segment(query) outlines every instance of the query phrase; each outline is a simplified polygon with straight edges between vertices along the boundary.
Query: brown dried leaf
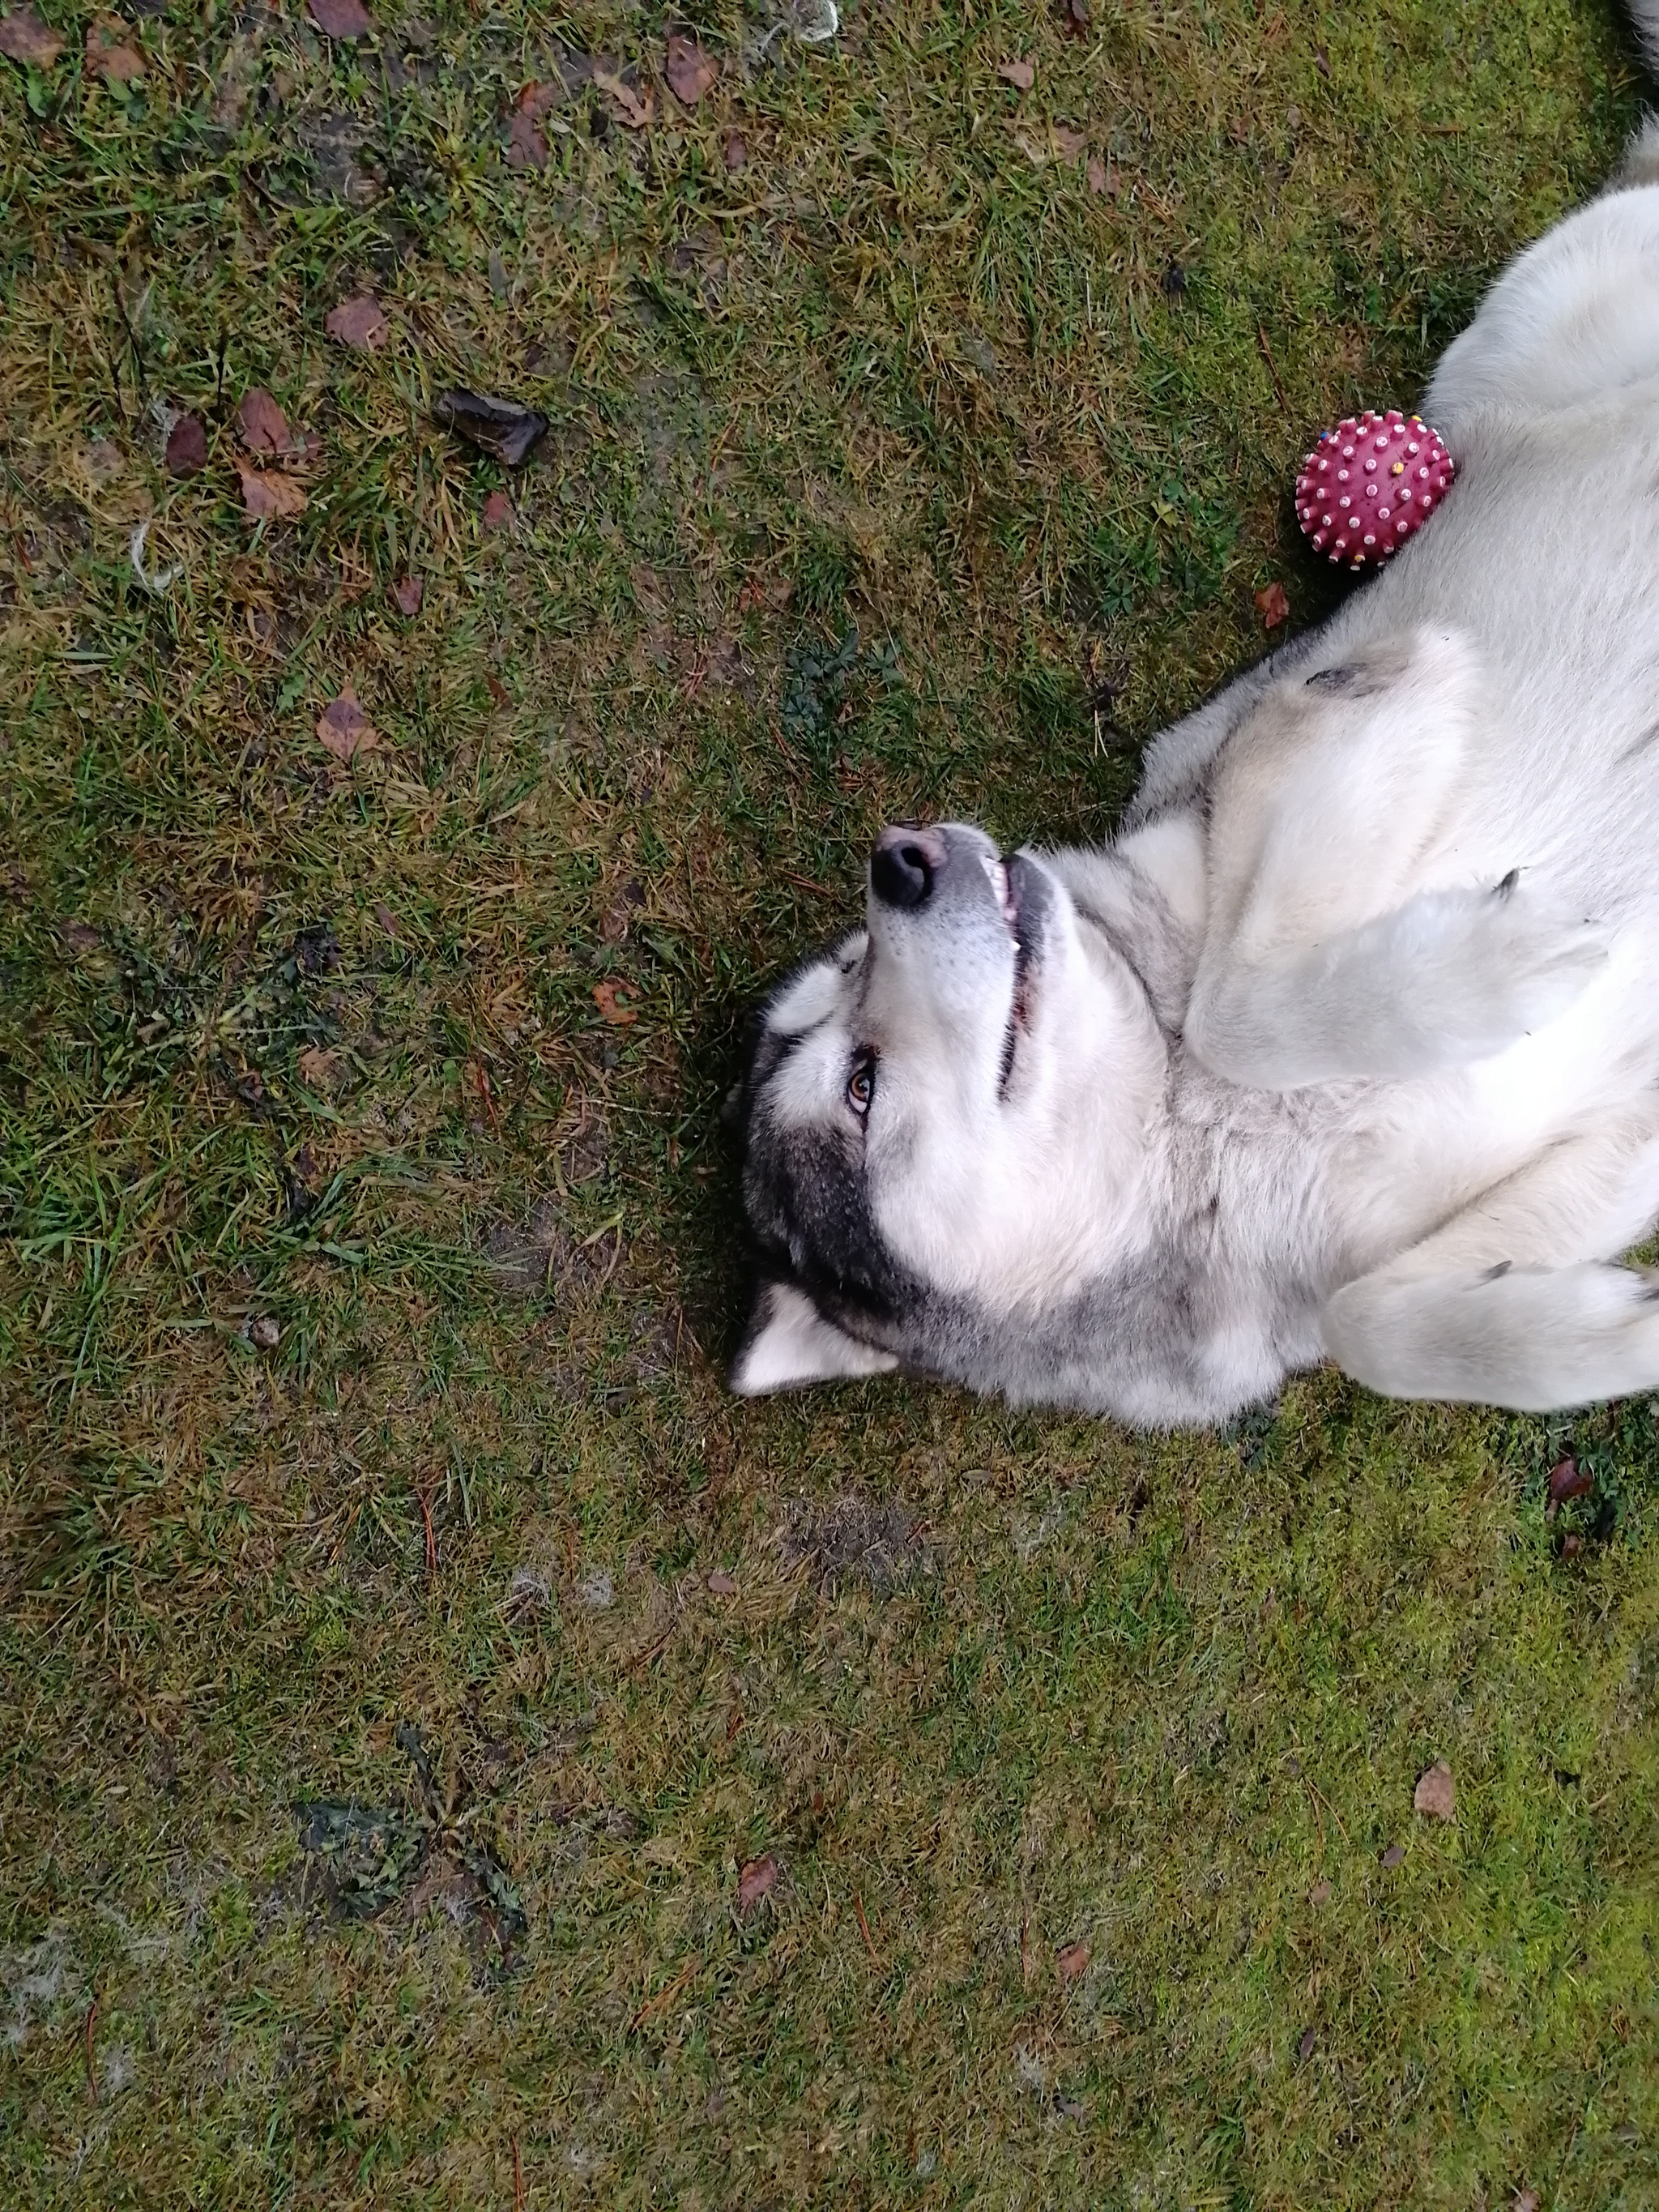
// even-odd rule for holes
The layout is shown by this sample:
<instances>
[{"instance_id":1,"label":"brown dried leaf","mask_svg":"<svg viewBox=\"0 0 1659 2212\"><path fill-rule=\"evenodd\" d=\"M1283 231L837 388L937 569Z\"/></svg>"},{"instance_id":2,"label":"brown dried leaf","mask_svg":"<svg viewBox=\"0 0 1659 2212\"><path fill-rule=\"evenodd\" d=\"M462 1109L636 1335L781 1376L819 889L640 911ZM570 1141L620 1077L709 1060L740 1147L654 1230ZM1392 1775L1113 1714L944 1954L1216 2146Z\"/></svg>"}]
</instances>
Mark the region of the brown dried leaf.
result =
<instances>
[{"instance_id":1,"label":"brown dried leaf","mask_svg":"<svg viewBox=\"0 0 1659 2212\"><path fill-rule=\"evenodd\" d=\"M325 335L345 346L377 351L386 344L391 330L377 301L368 294L356 294L336 305L325 318Z\"/></svg>"},{"instance_id":2,"label":"brown dried leaf","mask_svg":"<svg viewBox=\"0 0 1659 2212\"><path fill-rule=\"evenodd\" d=\"M1117 197L1119 187L1116 172L1098 156L1093 156L1085 164L1085 180L1088 190L1095 196Z\"/></svg>"},{"instance_id":3,"label":"brown dried leaf","mask_svg":"<svg viewBox=\"0 0 1659 2212\"><path fill-rule=\"evenodd\" d=\"M538 411L516 403L458 386L442 392L433 404L436 420L510 467L519 467L548 428L548 418Z\"/></svg>"},{"instance_id":4,"label":"brown dried leaf","mask_svg":"<svg viewBox=\"0 0 1659 2212\"><path fill-rule=\"evenodd\" d=\"M1028 58L1016 58L999 64L996 72L997 76L1022 92L1030 91L1035 83L1035 66Z\"/></svg>"},{"instance_id":5,"label":"brown dried leaf","mask_svg":"<svg viewBox=\"0 0 1659 2212\"><path fill-rule=\"evenodd\" d=\"M360 0L307 0L307 12L317 27L331 40L349 40L368 35L372 28L371 21Z\"/></svg>"},{"instance_id":6,"label":"brown dried leaf","mask_svg":"<svg viewBox=\"0 0 1659 2212\"><path fill-rule=\"evenodd\" d=\"M125 39L127 27L118 17L100 16L89 27L86 35L86 67L108 82L126 83L144 76L147 65L141 53Z\"/></svg>"},{"instance_id":7,"label":"brown dried leaf","mask_svg":"<svg viewBox=\"0 0 1659 2212\"><path fill-rule=\"evenodd\" d=\"M316 1046L306 1048L299 1056L297 1066L301 1080L314 1088L325 1086L331 1081L337 1066L337 1054L331 1049Z\"/></svg>"},{"instance_id":8,"label":"brown dried leaf","mask_svg":"<svg viewBox=\"0 0 1659 2212\"><path fill-rule=\"evenodd\" d=\"M702 49L696 40L686 33L671 33L667 38L665 74L672 90L683 105L693 107L718 79L720 64Z\"/></svg>"},{"instance_id":9,"label":"brown dried leaf","mask_svg":"<svg viewBox=\"0 0 1659 2212\"><path fill-rule=\"evenodd\" d=\"M423 580L417 576L405 576L396 580L392 586L392 594L398 609L405 617L412 619L420 612L423 599Z\"/></svg>"},{"instance_id":10,"label":"brown dried leaf","mask_svg":"<svg viewBox=\"0 0 1659 2212\"><path fill-rule=\"evenodd\" d=\"M732 131L726 137L723 152L724 163L728 173L737 173L746 166L748 156L746 141L739 132Z\"/></svg>"},{"instance_id":11,"label":"brown dried leaf","mask_svg":"<svg viewBox=\"0 0 1659 2212\"><path fill-rule=\"evenodd\" d=\"M1088 1966L1091 1954L1088 1942L1080 1940L1060 1949L1056 1954L1056 1964L1062 1983L1068 1984L1080 1977Z\"/></svg>"},{"instance_id":12,"label":"brown dried leaf","mask_svg":"<svg viewBox=\"0 0 1659 2212\"><path fill-rule=\"evenodd\" d=\"M712 1594L726 1596L737 1594L738 1586L735 1578L726 1569L720 1568L712 1571L708 1579L708 1588Z\"/></svg>"},{"instance_id":13,"label":"brown dried leaf","mask_svg":"<svg viewBox=\"0 0 1659 2212\"><path fill-rule=\"evenodd\" d=\"M359 753L376 749L380 743L380 736L364 714L349 682L339 695L326 706L316 726L316 736L327 750L343 763L349 763Z\"/></svg>"},{"instance_id":14,"label":"brown dried leaf","mask_svg":"<svg viewBox=\"0 0 1659 2212\"><path fill-rule=\"evenodd\" d=\"M636 93L618 76L595 68L592 82L605 97L617 118L629 128L643 130L651 123L654 103L648 89L642 93Z\"/></svg>"},{"instance_id":15,"label":"brown dried leaf","mask_svg":"<svg viewBox=\"0 0 1659 2212\"><path fill-rule=\"evenodd\" d=\"M486 531L494 532L507 527L513 520L512 502L508 495L504 489L497 489L489 495L484 503L481 517L482 526Z\"/></svg>"},{"instance_id":16,"label":"brown dried leaf","mask_svg":"<svg viewBox=\"0 0 1659 2212\"><path fill-rule=\"evenodd\" d=\"M207 447L204 427L198 416L185 413L175 419L167 438L164 458L167 468L174 476L188 476L198 471L206 465Z\"/></svg>"},{"instance_id":17,"label":"brown dried leaf","mask_svg":"<svg viewBox=\"0 0 1659 2212\"><path fill-rule=\"evenodd\" d=\"M1419 1778L1413 1795L1413 1808L1420 1815L1448 1821L1454 1816L1455 1807L1455 1784L1451 1771L1446 1761L1441 1759L1435 1762Z\"/></svg>"},{"instance_id":18,"label":"brown dried leaf","mask_svg":"<svg viewBox=\"0 0 1659 2212\"><path fill-rule=\"evenodd\" d=\"M1328 1878L1322 1878L1314 1886L1310 1893L1310 1903L1317 1908L1329 1902L1333 1893L1333 1886Z\"/></svg>"},{"instance_id":19,"label":"brown dried leaf","mask_svg":"<svg viewBox=\"0 0 1659 2212\"><path fill-rule=\"evenodd\" d=\"M778 1879L779 1869L773 1855L768 1854L744 1864L739 1873L738 1889L738 1907L740 1913L747 1913L763 1897L773 1891Z\"/></svg>"},{"instance_id":20,"label":"brown dried leaf","mask_svg":"<svg viewBox=\"0 0 1659 2212\"><path fill-rule=\"evenodd\" d=\"M592 987L592 996L604 1019L612 1026L628 1026L638 1019L638 1007L628 1002L632 995L629 986L614 978L605 980Z\"/></svg>"},{"instance_id":21,"label":"brown dried leaf","mask_svg":"<svg viewBox=\"0 0 1659 2212\"><path fill-rule=\"evenodd\" d=\"M307 502L305 489L296 480L276 471L263 471L239 459L236 462L245 509L250 515L261 520L294 520L305 511Z\"/></svg>"},{"instance_id":22,"label":"brown dried leaf","mask_svg":"<svg viewBox=\"0 0 1659 2212\"><path fill-rule=\"evenodd\" d=\"M64 51L64 40L44 21L32 8L15 10L0 21L0 54L27 66L45 69L50 67Z\"/></svg>"},{"instance_id":23,"label":"brown dried leaf","mask_svg":"<svg viewBox=\"0 0 1659 2212\"><path fill-rule=\"evenodd\" d=\"M1290 610L1287 596L1281 584L1276 580L1255 594L1255 604L1267 629L1270 631L1281 625L1288 619Z\"/></svg>"},{"instance_id":24,"label":"brown dried leaf","mask_svg":"<svg viewBox=\"0 0 1659 2212\"><path fill-rule=\"evenodd\" d=\"M1063 162L1070 162L1079 159L1086 150L1087 141L1085 134L1060 122L1051 125L1051 134L1057 158Z\"/></svg>"},{"instance_id":25,"label":"brown dried leaf","mask_svg":"<svg viewBox=\"0 0 1659 2212\"><path fill-rule=\"evenodd\" d=\"M1562 1504L1588 1494L1594 1486L1594 1476L1581 1468L1574 1459L1570 1456L1563 1459L1552 1468L1548 1480L1549 1507L1552 1512Z\"/></svg>"},{"instance_id":26,"label":"brown dried leaf","mask_svg":"<svg viewBox=\"0 0 1659 2212\"><path fill-rule=\"evenodd\" d=\"M1060 12L1062 28L1072 36L1086 40L1091 28L1092 15L1086 0L1062 0Z\"/></svg>"},{"instance_id":27,"label":"brown dried leaf","mask_svg":"<svg viewBox=\"0 0 1659 2212\"><path fill-rule=\"evenodd\" d=\"M238 435L251 453L267 456L284 454L293 450L292 434L283 412L266 390L253 386L244 394L235 416Z\"/></svg>"},{"instance_id":28,"label":"brown dried leaf","mask_svg":"<svg viewBox=\"0 0 1659 2212\"><path fill-rule=\"evenodd\" d=\"M541 118L562 97L562 87L533 82L520 90L509 117L506 159L509 167L545 169L550 157L546 137L539 127Z\"/></svg>"}]
</instances>

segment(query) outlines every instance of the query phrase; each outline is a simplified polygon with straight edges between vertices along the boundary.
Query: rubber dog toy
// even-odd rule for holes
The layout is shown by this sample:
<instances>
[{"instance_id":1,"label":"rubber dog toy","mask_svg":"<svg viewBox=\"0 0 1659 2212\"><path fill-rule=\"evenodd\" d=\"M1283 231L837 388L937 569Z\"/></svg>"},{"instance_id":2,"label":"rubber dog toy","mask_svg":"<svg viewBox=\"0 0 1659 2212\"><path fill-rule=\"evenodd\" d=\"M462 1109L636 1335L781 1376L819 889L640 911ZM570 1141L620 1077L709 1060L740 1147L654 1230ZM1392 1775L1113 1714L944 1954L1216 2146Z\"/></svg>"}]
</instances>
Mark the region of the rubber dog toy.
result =
<instances>
[{"instance_id":1,"label":"rubber dog toy","mask_svg":"<svg viewBox=\"0 0 1659 2212\"><path fill-rule=\"evenodd\" d=\"M1354 568L1381 563L1428 519L1453 481L1456 468L1441 438L1419 417L1392 410L1382 416L1369 410L1356 418L1346 418L1327 432L1307 456L1296 489L1297 515L1304 532L1334 562L1347 562Z\"/></svg>"}]
</instances>

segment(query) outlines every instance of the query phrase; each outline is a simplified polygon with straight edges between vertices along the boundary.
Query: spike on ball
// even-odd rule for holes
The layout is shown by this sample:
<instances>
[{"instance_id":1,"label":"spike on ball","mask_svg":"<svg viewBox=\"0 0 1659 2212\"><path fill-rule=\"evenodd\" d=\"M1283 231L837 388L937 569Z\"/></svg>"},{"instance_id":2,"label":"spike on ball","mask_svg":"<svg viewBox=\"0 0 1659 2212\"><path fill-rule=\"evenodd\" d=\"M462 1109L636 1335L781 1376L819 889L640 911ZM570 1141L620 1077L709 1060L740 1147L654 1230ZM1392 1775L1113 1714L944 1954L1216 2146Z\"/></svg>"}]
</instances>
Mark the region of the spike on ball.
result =
<instances>
[{"instance_id":1,"label":"spike on ball","mask_svg":"<svg viewBox=\"0 0 1659 2212\"><path fill-rule=\"evenodd\" d=\"M1455 477L1455 465L1440 437L1417 416L1392 410L1347 418L1321 434L1316 447L1307 453L1296 488L1298 520L1304 532L1333 562L1345 560L1356 569L1386 560L1443 498ZM1332 455L1342 463L1360 462L1358 473L1365 482L1365 499L1376 499L1380 491L1391 495L1391 507L1359 511L1346 495L1336 502L1337 512L1328 512L1328 488L1322 499L1321 476L1346 485L1351 480L1348 466L1332 467Z\"/></svg>"}]
</instances>

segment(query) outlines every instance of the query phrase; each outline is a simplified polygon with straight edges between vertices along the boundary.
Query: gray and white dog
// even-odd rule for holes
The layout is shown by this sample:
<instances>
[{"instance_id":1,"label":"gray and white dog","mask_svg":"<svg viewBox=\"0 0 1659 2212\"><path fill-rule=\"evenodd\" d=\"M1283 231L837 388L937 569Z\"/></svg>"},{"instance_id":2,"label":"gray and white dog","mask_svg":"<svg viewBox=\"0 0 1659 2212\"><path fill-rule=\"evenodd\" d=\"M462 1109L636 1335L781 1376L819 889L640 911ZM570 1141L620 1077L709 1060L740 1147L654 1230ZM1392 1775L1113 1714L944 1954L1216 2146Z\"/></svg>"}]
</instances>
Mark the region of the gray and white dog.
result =
<instances>
[{"instance_id":1,"label":"gray and white dog","mask_svg":"<svg viewBox=\"0 0 1659 2212\"><path fill-rule=\"evenodd\" d=\"M1322 629L1283 649L1156 740L1121 835L1104 848L1000 851L964 824L887 830L874 848L864 929L794 973L768 1004L741 1094L744 1200L763 1270L754 1316L731 1379L745 1394L900 1368L1006 1395L1164 1425L1218 1421L1324 1357L1382 1393L1547 1410L1659 1386L1659 1286L1619 1261L1659 1219L1659 122L1649 124L1611 189L1519 258L1440 362L1424 404L1459 471L1442 512ZM1638 0L1637 25L1659 70L1659 0Z\"/></svg>"}]
</instances>

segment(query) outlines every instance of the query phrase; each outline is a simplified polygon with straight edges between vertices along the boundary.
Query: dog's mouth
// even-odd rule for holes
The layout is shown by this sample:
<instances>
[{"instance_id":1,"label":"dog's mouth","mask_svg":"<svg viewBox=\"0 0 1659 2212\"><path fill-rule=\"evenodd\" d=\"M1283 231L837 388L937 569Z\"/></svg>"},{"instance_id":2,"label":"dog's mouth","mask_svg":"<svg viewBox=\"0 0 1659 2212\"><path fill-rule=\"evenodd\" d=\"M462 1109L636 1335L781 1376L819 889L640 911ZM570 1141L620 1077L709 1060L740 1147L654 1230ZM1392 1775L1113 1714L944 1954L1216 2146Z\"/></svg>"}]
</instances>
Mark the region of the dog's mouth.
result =
<instances>
[{"instance_id":1,"label":"dog's mouth","mask_svg":"<svg viewBox=\"0 0 1659 2212\"><path fill-rule=\"evenodd\" d=\"M998 1087L999 1098L1006 1097L1014 1071L1020 1039L1030 1031L1036 948L1033 909L1038 902L1030 896L1033 878L1030 865L1018 854L1006 859L985 861L986 871L1014 949L1014 964L1008 1017L1001 1048Z\"/></svg>"}]
</instances>

